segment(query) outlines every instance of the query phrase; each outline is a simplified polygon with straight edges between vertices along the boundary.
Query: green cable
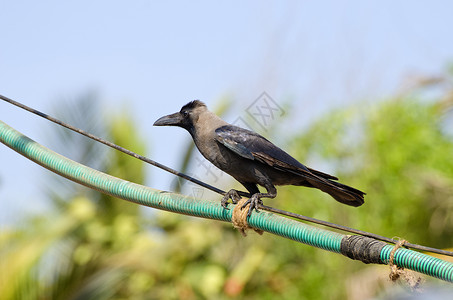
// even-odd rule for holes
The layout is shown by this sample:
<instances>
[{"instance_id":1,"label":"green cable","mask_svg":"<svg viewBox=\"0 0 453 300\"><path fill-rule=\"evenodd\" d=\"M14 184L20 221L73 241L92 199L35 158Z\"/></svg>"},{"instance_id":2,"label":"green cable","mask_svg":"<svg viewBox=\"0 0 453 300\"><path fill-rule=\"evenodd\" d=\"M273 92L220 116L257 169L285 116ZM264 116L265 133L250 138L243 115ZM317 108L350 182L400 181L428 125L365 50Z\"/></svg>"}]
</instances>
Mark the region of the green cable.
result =
<instances>
[{"instance_id":1,"label":"green cable","mask_svg":"<svg viewBox=\"0 0 453 300\"><path fill-rule=\"evenodd\" d=\"M111 176L78 163L58 154L27 137L0 120L0 142L17 152L49 170L75 182L109 195L142 205L155 208L192 216L231 222L233 209L226 210L221 206L220 201L208 201L170 192L166 192L140 185ZM322 249L337 253L342 253L346 255L342 249L342 242L349 236L315 227L267 212L261 211L251 215L248 222L251 227L265 231ZM395 251L394 262L398 266L414 270L446 281L453 282L453 264L415 251L401 248ZM380 252L380 263L388 264L393 246L385 245Z\"/></svg>"},{"instance_id":2,"label":"green cable","mask_svg":"<svg viewBox=\"0 0 453 300\"><path fill-rule=\"evenodd\" d=\"M394 258L394 264L400 267L407 268L430 276L450 282L453 282L453 270L452 263L427 255L418 252L403 248L399 248L395 253ZM386 245L382 250L380 256L382 262L388 265L390 258L390 254L394 246Z\"/></svg>"}]
</instances>

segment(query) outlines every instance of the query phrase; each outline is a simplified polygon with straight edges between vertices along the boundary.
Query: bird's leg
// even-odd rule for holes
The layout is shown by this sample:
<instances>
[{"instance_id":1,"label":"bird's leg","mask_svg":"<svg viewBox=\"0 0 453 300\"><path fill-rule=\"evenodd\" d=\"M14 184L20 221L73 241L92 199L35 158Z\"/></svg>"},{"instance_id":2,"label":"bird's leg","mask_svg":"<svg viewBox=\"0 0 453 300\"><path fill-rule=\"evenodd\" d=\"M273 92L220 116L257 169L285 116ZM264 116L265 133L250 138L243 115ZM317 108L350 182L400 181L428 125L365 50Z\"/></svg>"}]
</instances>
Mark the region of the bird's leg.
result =
<instances>
[{"instance_id":1,"label":"bird's leg","mask_svg":"<svg viewBox=\"0 0 453 300\"><path fill-rule=\"evenodd\" d=\"M226 209L228 205L228 201L231 197L233 205L238 203L238 202L241 198L241 196L248 197L256 193L259 193L259 190L255 183L240 182L249 192L250 193L243 192L233 189L229 190L224 196L221 201L221 205Z\"/></svg>"},{"instance_id":2,"label":"bird's leg","mask_svg":"<svg viewBox=\"0 0 453 300\"><path fill-rule=\"evenodd\" d=\"M232 203L235 204L241 199L241 196L239 195L237 190L233 189L231 189L225 194L221 201L221 203L222 207L227 208L228 204L228 200L231 198L232 199Z\"/></svg>"},{"instance_id":3,"label":"bird's leg","mask_svg":"<svg viewBox=\"0 0 453 300\"><path fill-rule=\"evenodd\" d=\"M258 213L258 206L263 204L261 198L275 198L277 194L277 191L275 187L271 184L265 186L266 190L267 188L267 193L254 193L251 198L250 198L242 205L241 209L245 208L249 203L250 205L247 216L249 218L254 208Z\"/></svg>"}]
</instances>

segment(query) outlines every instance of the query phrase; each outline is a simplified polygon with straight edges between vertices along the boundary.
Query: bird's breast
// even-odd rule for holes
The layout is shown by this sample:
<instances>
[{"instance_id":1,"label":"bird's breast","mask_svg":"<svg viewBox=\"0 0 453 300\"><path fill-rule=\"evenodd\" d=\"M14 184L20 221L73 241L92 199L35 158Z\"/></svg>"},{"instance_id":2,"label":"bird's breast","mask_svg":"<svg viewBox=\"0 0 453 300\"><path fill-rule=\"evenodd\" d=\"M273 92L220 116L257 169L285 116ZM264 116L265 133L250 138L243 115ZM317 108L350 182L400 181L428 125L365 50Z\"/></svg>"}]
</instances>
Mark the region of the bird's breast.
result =
<instances>
[{"instance_id":1,"label":"bird's breast","mask_svg":"<svg viewBox=\"0 0 453 300\"><path fill-rule=\"evenodd\" d=\"M205 137L204 139L194 139L195 144L198 149L203 156L209 161L217 167L223 171L228 173L234 176L231 172L238 169L238 167L243 159L234 154L234 153L216 141L214 137L212 138Z\"/></svg>"}]
</instances>

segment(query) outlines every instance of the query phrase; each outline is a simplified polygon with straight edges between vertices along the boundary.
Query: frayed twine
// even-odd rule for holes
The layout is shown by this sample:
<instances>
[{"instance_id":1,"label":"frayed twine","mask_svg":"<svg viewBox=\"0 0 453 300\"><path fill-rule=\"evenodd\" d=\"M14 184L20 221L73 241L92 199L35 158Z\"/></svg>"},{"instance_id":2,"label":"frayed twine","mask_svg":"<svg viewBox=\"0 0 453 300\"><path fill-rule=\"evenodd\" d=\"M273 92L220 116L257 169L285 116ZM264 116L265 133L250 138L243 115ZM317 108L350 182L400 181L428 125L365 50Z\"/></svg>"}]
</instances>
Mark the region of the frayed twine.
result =
<instances>
[{"instance_id":1,"label":"frayed twine","mask_svg":"<svg viewBox=\"0 0 453 300\"><path fill-rule=\"evenodd\" d=\"M263 234L263 231L259 229L254 228L250 226L249 225L247 221L247 215L249 210L250 204L249 204L245 207L242 210L242 207L248 199L246 198L241 198L241 199L235 206L233 210L232 219L233 226L245 237L247 236L246 230L251 229L252 229L256 232L261 235Z\"/></svg>"},{"instance_id":2,"label":"frayed twine","mask_svg":"<svg viewBox=\"0 0 453 300\"><path fill-rule=\"evenodd\" d=\"M389 279L394 283L398 281L398 279L403 278L410 287L412 291L416 292L420 292L420 286L422 282L422 277L418 276L413 272L410 272L402 267L397 266L394 262L396 252L399 248L404 246L407 241L401 238L395 245L390 254L389 263L390 270Z\"/></svg>"}]
</instances>

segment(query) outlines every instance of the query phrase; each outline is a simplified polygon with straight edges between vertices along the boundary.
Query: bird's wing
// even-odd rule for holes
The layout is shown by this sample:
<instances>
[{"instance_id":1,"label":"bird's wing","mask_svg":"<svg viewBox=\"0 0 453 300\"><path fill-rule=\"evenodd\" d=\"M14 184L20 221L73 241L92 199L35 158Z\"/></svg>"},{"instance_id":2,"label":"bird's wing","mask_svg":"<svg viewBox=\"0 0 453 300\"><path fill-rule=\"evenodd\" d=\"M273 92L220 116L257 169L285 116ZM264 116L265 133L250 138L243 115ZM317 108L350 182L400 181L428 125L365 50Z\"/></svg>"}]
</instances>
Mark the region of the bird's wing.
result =
<instances>
[{"instance_id":1,"label":"bird's wing","mask_svg":"<svg viewBox=\"0 0 453 300\"><path fill-rule=\"evenodd\" d=\"M292 173L305 178L303 185L317 188L329 194L338 201L353 206L359 206L364 203L363 196L365 193L361 191L333 180L339 180L335 177L306 167L288 154L257 133L231 125L226 125L215 130L217 141L238 155L245 158L263 163L279 170Z\"/></svg>"},{"instance_id":2,"label":"bird's wing","mask_svg":"<svg viewBox=\"0 0 453 300\"><path fill-rule=\"evenodd\" d=\"M311 176L315 175L327 179L332 179L337 180L337 178L331 175L315 170L308 168L299 162L287 153L257 133L232 125L226 125L216 129L216 139L227 148L240 156L251 160L255 160L273 167L280 170L294 173L303 176Z\"/></svg>"}]
</instances>

